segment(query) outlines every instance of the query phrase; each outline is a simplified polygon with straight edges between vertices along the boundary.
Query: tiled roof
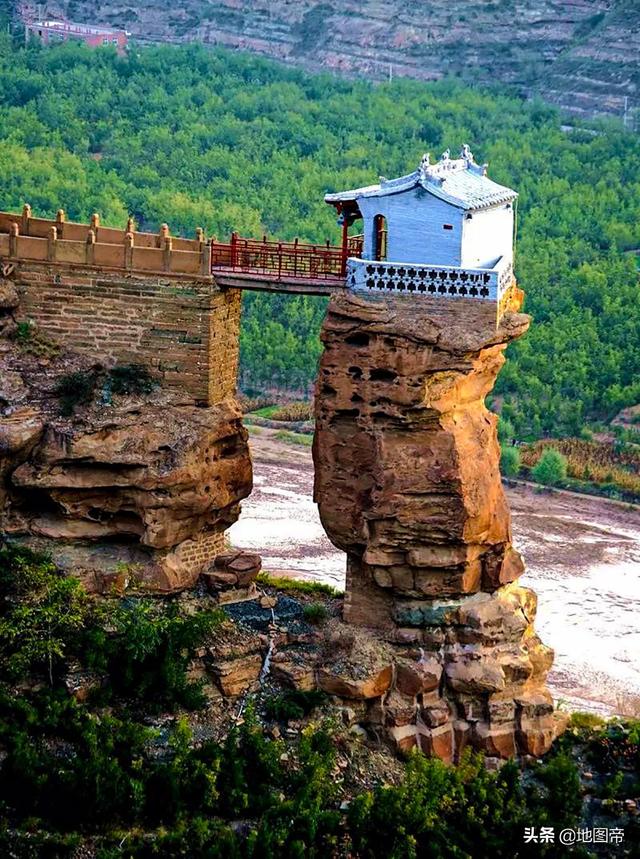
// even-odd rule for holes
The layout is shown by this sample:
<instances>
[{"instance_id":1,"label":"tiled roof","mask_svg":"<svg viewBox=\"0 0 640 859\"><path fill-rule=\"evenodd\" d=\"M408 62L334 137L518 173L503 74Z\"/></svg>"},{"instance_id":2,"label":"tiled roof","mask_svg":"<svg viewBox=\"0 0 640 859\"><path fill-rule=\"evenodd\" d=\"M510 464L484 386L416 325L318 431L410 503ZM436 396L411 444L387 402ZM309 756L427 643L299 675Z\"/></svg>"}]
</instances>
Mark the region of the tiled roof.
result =
<instances>
[{"instance_id":1,"label":"tiled roof","mask_svg":"<svg viewBox=\"0 0 640 859\"><path fill-rule=\"evenodd\" d=\"M392 180L381 179L380 183L348 191L325 195L325 202L332 203L353 201L363 197L380 197L403 192L419 186L435 196L459 208L466 210L479 210L514 200L517 196L516 192L489 179L486 174L486 165L476 165L468 148L463 146L462 157L458 159L451 159L446 151L439 162L431 166L428 156L424 156L419 169L411 174Z\"/></svg>"}]
</instances>

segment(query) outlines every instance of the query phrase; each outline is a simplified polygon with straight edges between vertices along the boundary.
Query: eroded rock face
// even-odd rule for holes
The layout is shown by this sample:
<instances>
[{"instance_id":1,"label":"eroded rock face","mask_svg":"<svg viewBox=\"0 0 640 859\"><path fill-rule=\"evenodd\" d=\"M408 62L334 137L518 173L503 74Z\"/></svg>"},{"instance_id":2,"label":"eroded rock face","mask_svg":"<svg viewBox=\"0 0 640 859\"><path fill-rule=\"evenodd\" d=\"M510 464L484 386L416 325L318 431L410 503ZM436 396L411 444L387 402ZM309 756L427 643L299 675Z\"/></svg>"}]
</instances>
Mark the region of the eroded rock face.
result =
<instances>
[{"instance_id":1,"label":"eroded rock face","mask_svg":"<svg viewBox=\"0 0 640 859\"><path fill-rule=\"evenodd\" d=\"M514 287L510 305L498 326L490 305L468 300L426 300L419 297L337 296L332 299L322 333L324 347L316 393L315 494L324 526L333 543L347 553L347 588L344 617L351 624L373 629L395 647L392 689L375 710L375 718L401 750L417 744L426 752L453 761L467 743L491 756L504 757L549 747L558 724L544 682L554 655L534 634L535 594L514 584L525 568L511 541L510 517L500 477L496 418L483 404L504 362L504 348L528 329L529 317L519 313L523 294Z\"/></svg>"},{"instance_id":2,"label":"eroded rock face","mask_svg":"<svg viewBox=\"0 0 640 859\"><path fill-rule=\"evenodd\" d=\"M345 619L368 626L408 626L424 604L430 608L433 599L494 590L518 577L524 566L511 544L510 518L500 478L496 419L483 404L504 361L503 350L510 341L527 330L529 319L521 314L508 314L500 329L472 301L429 301L407 298L376 299L342 295L332 300L323 330L324 348L317 391L317 428L314 450L316 469L315 493L324 527L334 543L348 553L350 600Z\"/></svg>"},{"instance_id":3,"label":"eroded rock face","mask_svg":"<svg viewBox=\"0 0 640 859\"><path fill-rule=\"evenodd\" d=\"M202 570L224 549L224 531L239 517L239 503L252 489L252 469L240 411L232 399L205 408L196 406L186 396L159 388L138 396L106 396L99 383L90 403L78 406L72 418L62 417L56 386L63 373L95 371L83 357L53 349L36 352L25 350L10 332L0 342L0 530L50 553L61 566L80 574L89 590L105 590L124 575L158 591L171 591L194 584ZM0 315L8 316L18 300L9 286L0 288Z\"/></svg>"}]
</instances>

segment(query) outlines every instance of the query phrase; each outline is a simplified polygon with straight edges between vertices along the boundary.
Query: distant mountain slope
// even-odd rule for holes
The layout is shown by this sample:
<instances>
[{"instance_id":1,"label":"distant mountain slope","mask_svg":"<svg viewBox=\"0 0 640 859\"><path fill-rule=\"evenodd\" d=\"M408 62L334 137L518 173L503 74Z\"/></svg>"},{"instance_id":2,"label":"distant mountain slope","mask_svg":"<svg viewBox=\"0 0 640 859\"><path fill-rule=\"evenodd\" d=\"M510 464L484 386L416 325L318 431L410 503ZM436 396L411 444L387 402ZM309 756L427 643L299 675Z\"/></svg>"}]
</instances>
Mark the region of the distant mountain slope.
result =
<instances>
[{"instance_id":1,"label":"distant mountain slope","mask_svg":"<svg viewBox=\"0 0 640 859\"><path fill-rule=\"evenodd\" d=\"M537 94L577 115L623 115L626 95L631 111L639 107L640 3L636 0L533 0L527 3L516 0L410 2L406 0L248 0L180 0L168 5L160 0L135 3L124 0L104 0L99 4L77 0L56 0L47 4L48 13L62 13L73 19L123 25L138 38L167 41L204 41L257 52L313 69L322 68L377 78L392 74L431 79L453 74L478 81L503 81L517 86L528 94Z\"/></svg>"}]
</instances>

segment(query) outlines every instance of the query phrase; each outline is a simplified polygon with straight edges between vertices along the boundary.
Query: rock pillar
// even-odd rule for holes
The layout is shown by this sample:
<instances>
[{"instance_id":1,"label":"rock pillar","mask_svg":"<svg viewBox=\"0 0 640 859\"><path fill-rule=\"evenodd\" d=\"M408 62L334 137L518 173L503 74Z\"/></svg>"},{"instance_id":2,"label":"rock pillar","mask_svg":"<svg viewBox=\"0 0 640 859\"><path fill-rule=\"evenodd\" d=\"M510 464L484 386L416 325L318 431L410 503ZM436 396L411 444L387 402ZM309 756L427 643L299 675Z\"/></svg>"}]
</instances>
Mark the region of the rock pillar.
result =
<instances>
[{"instance_id":1,"label":"rock pillar","mask_svg":"<svg viewBox=\"0 0 640 859\"><path fill-rule=\"evenodd\" d=\"M520 752L536 754L548 747L556 729L551 698L543 683L554 654L540 642L533 628L536 604L534 593L515 584L525 566L511 543L510 516L500 477L496 418L483 403L503 364L506 345L526 332L530 318L518 312L523 293L514 286L508 309L496 326L495 305L471 299L431 299L420 296L336 296L331 301L322 334L324 348L316 391L315 494L323 524L332 542L347 553L347 589L344 618L348 623L373 629L395 647L394 685L376 715L402 748L419 743L425 751L453 760L467 742L491 756L506 757ZM430 683L419 680L426 671Z\"/></svg>"}]
</instances>

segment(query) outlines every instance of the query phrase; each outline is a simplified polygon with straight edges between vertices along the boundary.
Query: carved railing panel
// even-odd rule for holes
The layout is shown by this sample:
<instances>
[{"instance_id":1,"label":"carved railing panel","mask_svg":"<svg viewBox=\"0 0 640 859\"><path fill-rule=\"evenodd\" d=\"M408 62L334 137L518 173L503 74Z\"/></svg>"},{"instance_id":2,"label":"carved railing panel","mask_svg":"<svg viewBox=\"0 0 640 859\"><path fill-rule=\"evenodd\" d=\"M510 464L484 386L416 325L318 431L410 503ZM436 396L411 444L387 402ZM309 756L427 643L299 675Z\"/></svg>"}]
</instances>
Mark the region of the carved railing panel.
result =
<instances>
[{"instance_id":1,"label":"carved railing panel","mask_svg":"<svg viewBox=\"0 0 640 859\"><path fill-rule=\"evenodd\" d=\"M368 292L385 292L424 295L443 298L473 298L482 300L497 301L510 286L513 280L511 263L491 269L460 268L443 266L434 266L355 259L350 258L347 265L347 287L355 291Z\"/></svg>"}]
</instances>

